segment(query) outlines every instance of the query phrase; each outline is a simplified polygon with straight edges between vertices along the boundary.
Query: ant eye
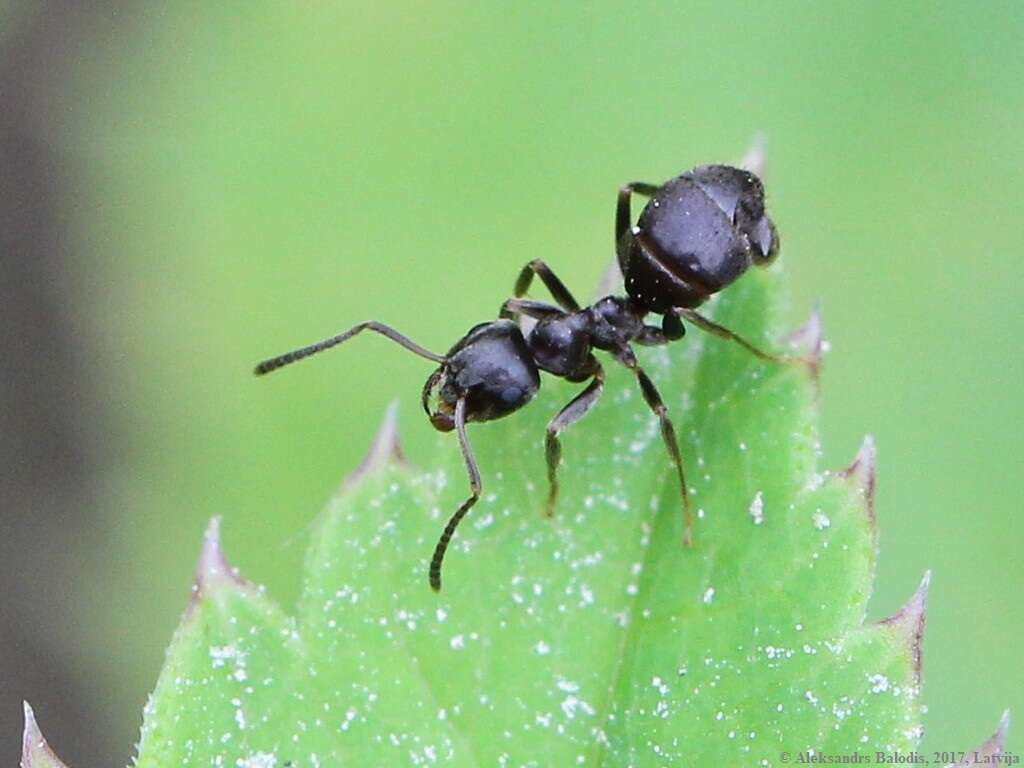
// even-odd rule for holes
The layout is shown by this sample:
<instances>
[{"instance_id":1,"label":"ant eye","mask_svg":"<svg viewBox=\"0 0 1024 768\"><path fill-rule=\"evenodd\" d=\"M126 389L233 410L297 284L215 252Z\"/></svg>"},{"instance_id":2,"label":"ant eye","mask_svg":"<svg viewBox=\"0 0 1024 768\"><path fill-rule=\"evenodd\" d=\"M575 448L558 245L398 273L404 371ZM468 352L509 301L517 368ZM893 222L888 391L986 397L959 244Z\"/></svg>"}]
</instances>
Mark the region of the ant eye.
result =
<instances>
[{"instance_id":1,"label":"ant eye","mask_svg":"<svg viewBox=\"0 0 1024 768\"><path fill-rule=\"evenodd\" d=\"M507 387L502 391L500 396L503 402L508 405L514 405L522 400L524 393L520 387L516 387Z\"/></svg>"}]
</instances>

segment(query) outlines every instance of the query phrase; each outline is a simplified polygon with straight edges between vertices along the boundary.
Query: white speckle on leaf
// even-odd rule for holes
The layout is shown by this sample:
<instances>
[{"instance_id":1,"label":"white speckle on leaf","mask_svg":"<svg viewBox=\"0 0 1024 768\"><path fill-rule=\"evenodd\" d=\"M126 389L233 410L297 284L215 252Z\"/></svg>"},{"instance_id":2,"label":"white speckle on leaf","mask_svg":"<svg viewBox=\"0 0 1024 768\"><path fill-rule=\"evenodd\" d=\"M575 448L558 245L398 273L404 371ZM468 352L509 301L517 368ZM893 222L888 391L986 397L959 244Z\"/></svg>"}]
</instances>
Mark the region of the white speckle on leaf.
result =
<instances>
[{"instance_id":1,"label":"white speckle on leaf","mask_svg":"<svg viewBox=\"0 0 1024 768\"><path fill-rule=\"evenodd\" d=\"M459 634L452 637L449 642L450 646L453 650L462 650L465 646L465 642L464 635Z\"/></svg>"},{"instance_id":2,"label":"white speckle on leaf","mask_svg":"<svg viewBox=\"0 0 1024 768\"><path fill-rule=\"evenodd\" d=\"M761 525L764 521L764 503L762 491L758 491L750 505L749 512L755 525Z\"/></svg>"},{"instance_id":3,"label":"white speckle on leaf","mask_svg":"<svg viewBox=\"0 0 1024 768\"><path fill-rule=\"evenodd\" d=\"M348 730L351 724L355 718L357 714L356 708L349 708L346 712L344 720L341 724L340 728L343 732Z\"/></svg>"},{"instance_id":4,"label":"white speckle on leaf","mask_svg":"<svg viewBox=\"0 0 1024 768\"><path fill-rule=\"evenodd\" d=\"M577 710L591 716L595 714L595 710L589 703L574 696L570 695L561 702L560 707L567 718L571 719L575 718Z\"/></svg>"},{"instance_id":5,"label":"white speckle on leaf","mask_svg":"<svg viewBox=\"0 0 1024 768\"><path fill-rule=\"evenodd\" d=\"M658 690L659 694L663 697L668 696L670 690L667 684L662 679L660 676L653 676L651 683L652 687Z\"/></svg>"},{"instance_id":6,"label":"white speckle on leaf","mask_svg":"<svg viewBox=\"0 0 1024 768\"><path fill-rule=\"evenodd\" d=\"M881 674L875 674L867 676L872 687L871 690L875 694L884 692L889 690L890 686L890 682L886 676Z\"/></svg>"},{"instance_id":7,"label":"white speckle on leaf","mask_svg":"<svg viewBox=\"0 0 1024 768\"><path fill-rule=\"evenodd\" d=\"M233 669L230 674L230 677L239 682L247 681L246 660L247 653L240 651L234 644L222 646L210 646L209 653L213 668L220 668L225 666L229 661L233 662Z\"/></svg>"},{"instance_id":8,"label":"white speckle on leaf","mask_svg":"<svg viewBox=\"0 0 1024 768\"><path fill-rule=\"evenodd\" d=\"M708 587L703 594L702 598L702 602L706 605L710 605L714 599L715 593L715 587Z\"/></svg>"},{"instance_id":9,"label":"white speckle on leaf","mask_svg":"<svg viewBox=\"0 0 1024 768\"><path fill-rule=\"evenodd\" d=\"M240 653L234 645L227 645L225 646L211 646L209 650L209 654L212 660L212 666L216 668L224 666L226 661L236 659Z\"/></svg>"},{"instance_id":10,"label":"white speckle on leaf","mask_svg":"<svg viewBox=\"0 0 1024 768\"><path fill-rule=\"evenodd\" d=\"M923 726L917 725L903 731L903 735L908 739L914 741L919 741L923 735Z\"/></svg>"},{"instance_id":11,"label":"white speckle on leaf","mask_svg":"<svg viewBox=\"0 0 1024 768\"><path fill-rule=\"evenodd\" d=\"M277 756L272 753L258 752L244 758L239 758L236 762L237 768L274 768L277 764Z\"/></svg>"},{"instance_id":12,"label":"white speckle on leaf","mask_svg":"<svg viewBox=\"0 0 1024 768\"><path fill-rule=\"evenodd\" d=\"M549 654L551 649L549 645L542 640L536 643L533 648L534 652L542 656Z\"/></svg>"},{"instance_id":13,"label":"white speckle on leaf","mask_svg":"<svg viewBox=\"0 0 1024 768\"><path fill-rule=\"evenodd\" d=\"M244 712L241 705L241 700L237 698L231 699L231 704L235 707L234 718L239 729L240 730L245 730L246 726L246 721Z\"/></svg>"},{"instance_id":14,"label":"white speckle on leaf","mask_svg":"<svg viewBox=\"0 0 1024 768\"><path fill-rule=\"evenodd\" d=\"M816 512L812 518L813 525L818 530L822 530L831 526L831 522L828 516L820 512Z\"/></svg>"}]
</instances>

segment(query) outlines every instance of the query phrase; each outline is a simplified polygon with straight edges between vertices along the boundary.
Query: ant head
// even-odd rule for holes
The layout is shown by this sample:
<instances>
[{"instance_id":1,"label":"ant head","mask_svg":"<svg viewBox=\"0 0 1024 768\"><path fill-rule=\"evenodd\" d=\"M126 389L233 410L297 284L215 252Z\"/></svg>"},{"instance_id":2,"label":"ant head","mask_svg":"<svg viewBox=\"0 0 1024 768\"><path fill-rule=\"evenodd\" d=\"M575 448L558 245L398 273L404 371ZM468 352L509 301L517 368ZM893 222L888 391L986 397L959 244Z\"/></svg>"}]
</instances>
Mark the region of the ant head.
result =
<instances>
[{"instance_id":1,"label":"ant head","mask_svg":"<svg viewBox=\"0 0 1024 768\"><path fill-rule=\"evenodd\" d=\"M500 320L475 326L449 350L444 363L428 378L423 391L423 402L432 423L438 431L450 431L455 427L454 418L455 406L459 399L466 399L466 421L488 421L502 417L519 409L533 398L540 386L539 373L522 333L517 324L508 320ZM435 391L437 395L436 408L429 407Z\"/></svg>"}]
</instances>

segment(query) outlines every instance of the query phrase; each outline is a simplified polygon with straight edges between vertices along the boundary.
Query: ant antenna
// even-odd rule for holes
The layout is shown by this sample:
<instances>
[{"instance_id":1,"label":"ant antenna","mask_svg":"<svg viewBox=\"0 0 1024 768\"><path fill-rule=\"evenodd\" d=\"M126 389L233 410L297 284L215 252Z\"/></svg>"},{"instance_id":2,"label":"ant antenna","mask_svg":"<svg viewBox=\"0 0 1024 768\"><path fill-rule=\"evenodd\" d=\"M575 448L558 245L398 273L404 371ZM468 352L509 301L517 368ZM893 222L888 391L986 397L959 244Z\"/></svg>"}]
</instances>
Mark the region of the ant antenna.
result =
<instances>
[{"instance_id":1,"label":"ant antenna","mask_svg":"<svg viewBox=\"0 0 1024 768\"><path fill-rule=\"evenodd\" d=\"M338 345L357 335L364 330L371 330L388 338L415 354L437 363L444 363L446 358L428 351L392 328L376 321L368 321L359 324L343 333L316 343L261 362L254 369L255 375L264 375L285 366Z\"/></svg>"},{"instance_id":2,"label":"ant antenna","mask_svg":"<svg viewBox=\"0 0 1024 768\"><path fill-rule=\"evenodd\" d=\"M429 566L429 579L431 588L437 593L441 588L441 571L445 553L458 525L469 510L473 507L480 497L482 488L480 473L470 444L466 434L466 398L457 399L454 416L455 427L469 478L471 489L471 494L451 517L445 527L438 541Z\"/></svg>"}]
</instances>

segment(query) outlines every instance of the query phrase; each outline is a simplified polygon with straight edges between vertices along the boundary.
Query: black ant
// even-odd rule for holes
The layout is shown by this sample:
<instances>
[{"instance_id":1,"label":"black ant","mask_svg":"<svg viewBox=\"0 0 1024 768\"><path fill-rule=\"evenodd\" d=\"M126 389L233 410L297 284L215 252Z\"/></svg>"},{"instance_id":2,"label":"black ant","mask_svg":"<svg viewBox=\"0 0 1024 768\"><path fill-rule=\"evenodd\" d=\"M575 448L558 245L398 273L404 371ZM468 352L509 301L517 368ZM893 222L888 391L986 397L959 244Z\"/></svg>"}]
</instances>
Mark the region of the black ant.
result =
<instances>
[{"instance_id":1,"label":"black ant","mask_svg":"<svg viewBox=\"0 0 1024 768\"><path fill-rule=\"evenodd\" d=\"M503 304L500 319L475 326L444 355L432 353L390 327L374 321L361 323L340 335L259 363L254 373L262 375L342 343L365 330L376 331L418 355L439 364L422 389L422 404L434 427L443 432L455 430L468 473L471 493L448 521L437 544L429 568L430 586L439 591L444 554L458 525L482 494L480 473L466 434L466 423L498 420L526 405L539 391L541 370L571 381L590 383L549 422L545 438L549 485L545 513L553 515L558 496L557 469L561 459L560 433L587 413L602 393L605 372L592 350L603 350L634 373L646 403L660 421L662 437L677 474L685 523L685 544L692 544L693 521L678 441L666 407L653 382L641 368L630 345L658 346L680 339L685 334L683 319L717 336L734 341L762 359L781 363L793 360L765 352L728 329L698 314L694 308L738 279L751 265L766 266L778 254L779 240L775 227L765 211L763 184L753 172L722 165L698 167L659 186L635 181L619 190L615 226L616 253L628 296L607 296L584 308L543 261L535 259L525 266L516 282L513 297ZM558 306L521 298L536 275L543 281ZM635 226L631 226L631 196L635 193L650 197ZM517 321L523 315L537 322L525 335ZM650 312L662 316L660 327L643 323Z\"/></svg>"}]
</instances>

